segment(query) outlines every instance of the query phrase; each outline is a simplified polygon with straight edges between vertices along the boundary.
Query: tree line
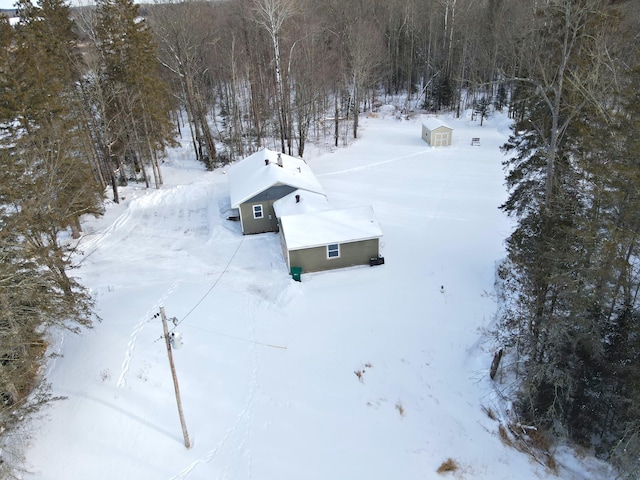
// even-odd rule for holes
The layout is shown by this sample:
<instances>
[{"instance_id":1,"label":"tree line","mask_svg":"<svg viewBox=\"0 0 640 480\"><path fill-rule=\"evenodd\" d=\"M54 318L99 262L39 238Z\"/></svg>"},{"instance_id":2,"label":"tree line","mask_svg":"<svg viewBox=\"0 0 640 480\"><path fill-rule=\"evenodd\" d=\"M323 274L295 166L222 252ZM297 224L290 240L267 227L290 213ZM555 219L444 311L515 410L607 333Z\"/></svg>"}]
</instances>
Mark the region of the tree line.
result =
<instances>
[{"instance_id":1,"label":"tree line","mask_svg":"<svg viewBox=\"0 0 640 480\"><path fill-rule=\"evenodd\" d=\"M173 125L169 116L169 96L160 75L151 30L138 20L137 7L129 2L106 2L95 6L91 49L83 48L78 36L78 22L74 21L70 6L61 0L43 0L37 5L28 0L21 0L16 5L19 22L12 26L6 17L0 17L0 191L0 431L3 445L0 469L9 477L16 463L11 456L15 449L13 433L25 416L50 399L46 385L42 385L41 368L46 359L48 331L54 326L77 332L95 320L91 295L72 274L75 239L81 235L81 216L102 214L106 188L111 188L114 201L119 202L118 187L131 180L151 182L149 171L153 172L155 185L161 184L159 157L165 147L174 143Z\"/></svg>"},{"instance_id":2,"label":"tree line","mask_svg":"<svg viewBox=\"0 0 640 480\"><path fill-rule=\"evenodd\" d=\"M0 156L4 173L0 181L0 362L1 430L13 428L24 411L47 398L33 394L46 347L46 326L76 329L94 320L90 295L73 277L71 260L83 215L100 215L106 195L118 203L120 186L135 181L154 188L162 185L162 160L166 149L187 138L194 156L209 169L239 159L265 146L302 157L309 141L341 146L358 136L360 115L392 100L404 113L449 111L459 116L471 108L481 121L494 110L506 110L513 121L512 135L503 148L508 200L500 207L518 221L507 241L508 256L498 270L503 287L495 339L506 354L516 387L511 393L518 418L550 433L592 447L630 476L637 474L640 425L638 282L639 184L638 152L639 6L630 0L273 0L172 1L138 5L129 0L102 0L77 8L62 0L19 0L17 25L0 16Z\"/></svg>"},{"instance_id":3,"label":"tree line","mask_svg":"<svg viewBox=\"0 0 640 480\"><path fill-rule=\"evenodd\" d=\"M640 377L639 246L640 117L638 88L640 77L637 6L623 3L583 0L568 2L545 2L538 8L530 28L526 30L512 106L515 121L509 141L504 145L506 178L510 196L501 208L517 219L517 226L507 241L508 257L501 267L505 305L496 335L509 353L517 380L517 410L522 419L558 437L566 438L593 449L600 456L614 462L623 478L637 478L640 473Z\"/></svg>"}]
</instances>

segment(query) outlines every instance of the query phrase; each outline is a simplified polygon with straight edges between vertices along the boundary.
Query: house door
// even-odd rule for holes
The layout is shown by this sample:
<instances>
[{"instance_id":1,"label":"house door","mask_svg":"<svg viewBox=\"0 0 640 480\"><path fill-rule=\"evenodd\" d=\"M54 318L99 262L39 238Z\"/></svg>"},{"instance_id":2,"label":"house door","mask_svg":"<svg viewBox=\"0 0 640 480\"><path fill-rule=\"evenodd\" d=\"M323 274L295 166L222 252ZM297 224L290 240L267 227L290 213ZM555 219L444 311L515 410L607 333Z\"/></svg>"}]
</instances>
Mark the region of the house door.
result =
<instances>
[{"instance_id":1,"label":"house door","mask_svg":"<svg viewBox=\"0 0 640 480\"><path fill-rule=\"evenodd\" d=\"M449 133L447 132L435 132L434 146L444 146L449 145Z\"/></svg>"}]
</instances>

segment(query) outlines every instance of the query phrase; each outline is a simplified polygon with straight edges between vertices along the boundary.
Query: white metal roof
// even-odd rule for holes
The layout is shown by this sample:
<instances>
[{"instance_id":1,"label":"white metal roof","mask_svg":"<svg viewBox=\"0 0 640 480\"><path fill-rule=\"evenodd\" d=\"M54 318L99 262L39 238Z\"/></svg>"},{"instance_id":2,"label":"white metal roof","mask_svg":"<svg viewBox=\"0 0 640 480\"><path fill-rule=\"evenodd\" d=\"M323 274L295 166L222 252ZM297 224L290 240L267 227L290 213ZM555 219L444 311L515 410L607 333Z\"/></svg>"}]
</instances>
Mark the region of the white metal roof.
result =
<instances>
[{"instance_id":1,"label":"white metal roof","mask_svg":"<svg viewBox=\"0 0 640 480\"><path fill-rule=\"evenodd\" d=\"M245 201L275 185L288 185L303 190L320 193L324 193L323 189L314 174L304 160L287 155L278 153L267 149L263 149L233 165L228 169L231 208L237 208ZM282 166L279 167L278 156L280 156ZM268 159L268 164L264 161Z\"/></svg>"},{"instance_id":2,"label":"white metal roof","mask_svg":"<svg viewBox=\"0 0 640 480\"><path fill-rule=\"evenodd\" d=\"M308 213L296 215L286 215L281 217L282 232L289 250L296 250L338 243L345 243L382 237L382 232L371 206L364 206L333 210L326 210L315 213Z\"/></svg>"},{"instance_id":3,"label":"white metal roof","mask_svg":"<svg viewBox=\"0 0 640 480\"><path fill-rule=\"evenodd\" d=\"M429 131L432 131L438 128L443 127L453 130L454 129L441 120L437 118L433 117L429 117L425 119L424 119L422 123Z\"/></svg>"}]
</instances>

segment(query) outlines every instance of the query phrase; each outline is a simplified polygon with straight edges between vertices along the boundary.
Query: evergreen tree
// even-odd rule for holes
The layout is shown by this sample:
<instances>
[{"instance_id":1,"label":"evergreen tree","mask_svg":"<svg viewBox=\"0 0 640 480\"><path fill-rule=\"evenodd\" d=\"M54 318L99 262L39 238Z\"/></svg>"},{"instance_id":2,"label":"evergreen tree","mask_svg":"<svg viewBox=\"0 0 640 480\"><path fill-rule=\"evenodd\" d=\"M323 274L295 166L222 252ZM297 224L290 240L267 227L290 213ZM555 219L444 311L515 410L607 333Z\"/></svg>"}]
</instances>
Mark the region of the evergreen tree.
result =
<instances>
[{"instance_id":1,"label":"evergreen tree","mask_svg":"<svg viewBox=\"0 0 640 480\"><path fill-rule=\"evenodd\" d=\"M23 415L29 412L45 399L44 390L34 396L29 396L39 380L38 374L46 347L46 327L56 324L76 329L78 325L91 325L91 297L69 274L71 245L61 242L60 234L69 228L79 233L79 216L100 213L101 192L94 181L93 171L85 156L86 133L77 121L77 102L75 83L79 79L78 65L68 5L58 0L42 0L38 7L24 0L18 6L20 21L17 30L6 29L6 22L0 21L2 39L0 46L0 158L3 169L0 186L0 432L10 431Z\"/></svg>"},{"instance_id":2,"label":"evergreen tree","mask_svg":"<svg viewBox=\"0 0 640 480\"><path fill-rule=\"evenodd\" d=\"M495 109L501 112L504 107L508 103L507 94L507 89L504 83L500 83L497 88L496 97L493 104Z\"/></svg>"},{"instance_id":3,"label":"evergreen tree","mask_svg":"<svg viewBox=\"0 0 640 480\"><path fill-rule=\"evenodd\" d=\"M144 182L150 185L146 165L152 166L156 186L160 187L162 180L157 156L163 153L166 146L174 144L173 129L169 115L169 93L159 74L155 46L151 32L145 20L138 16L138 6L131 0L102 0L98 2L96 36L99 65L95 75L93 88L100 92L100 103L96 109L100 118L101 137L106 144L104 149L112 163L112 169L120 171L120 181L125 184L130 177L138 180L140 173ZM117 190L113 193L117 200Z\"/></svg>"},{"instance_id":4,"label":"evergreen tree","mask_svg":"<svg viewBox=\"0 0 640 480\"><path fill-rule=\"evenodd\" d=\"M454 95L453 86L451 80L448 76L440 76L436 81L432 96L433 110L435 112L445 109L451 108L454 100Z\"/></svg>"},{"instance_id":5,"label":"evergreen tree","mask_svg":"<svg viewBox=\"0 0 640 480\"><path fill-rule=\"evenodd\" d=\"M474 114L480 117L480 126L484 125L483 124L483 120L489 116L490 112L491 103L489 99L485 96L484 96L474 104Z\"/></svg>"},{"instance_id":6,"label":"evergreen tree","mask_svg":"<svg viewBox=\"0 0 640 480\"><path fill-rule=\"evenodd\" d=\"M501 322L502 341L514 354L522 380L517 411L527 420L547 428L608 455L617 442L638 433L638 373L631 365L638 360L638 310L639 272L635 264L640 223L639 209L638 124L637 75L630 75L621 105L610 104L619 94L598 70L599 63L609 56L597 56L600 46L606 44L606 29L613 29L601 2L585 0L578 2L553 2L544 7L539 40L552 55L534 64L544 67L538 80L533 76L518 86L522 100L520 116L504 149L511 157L506 163L510 195L502 210L517 217L519 223L507 242L509 261L502 271L512 302ZM601 101L595 102L595 87L599 87Z\"/></svg>"},{"instance_id":7,"label":"evergreen tree","mask_svg":"<svg viewBox=\"0 0 640 480\"><path fill-rule=\"evenodd\" d=\"M590 201L583 241L588 261L584 275L588 302L588 314L596 326L593 342L598 342L600 352L590 370L584 376L586 380L582 402L588 408L576 409L571 419L582 438L588 438L594 434L594 425L601 438L600 450L607 453L619 443L624 444L640 431L640 411L637 407L640 396L640 374L635 366L640 358L640 307L637 296L640 289L640 269L635 260L640 249L640 196L638 188L640 184L640 116L640 103L637 84L640 79L640 66L625 70L619 78L625 86L618 95L619 101L606 125L606 135L585 136L584 152L579 158L584 167ZM621 449L616 454L624 470L631 468L639 472L640 466L637 457L624 456ZM589 121L604 130L604 122Z\"/></svg>"}]
</instances>

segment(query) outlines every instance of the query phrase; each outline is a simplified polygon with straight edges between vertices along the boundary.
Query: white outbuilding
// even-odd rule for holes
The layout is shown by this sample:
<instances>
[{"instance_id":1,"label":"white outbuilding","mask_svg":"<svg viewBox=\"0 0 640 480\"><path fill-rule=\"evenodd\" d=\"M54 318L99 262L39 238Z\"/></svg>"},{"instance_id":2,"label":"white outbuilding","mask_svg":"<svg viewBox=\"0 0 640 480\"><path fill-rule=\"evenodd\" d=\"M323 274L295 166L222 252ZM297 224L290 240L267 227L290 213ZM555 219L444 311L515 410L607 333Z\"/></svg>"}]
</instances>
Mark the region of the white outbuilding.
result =
<instances>
[{"instance_id":1,"label":"white outbuilding","mask_svg":"<svg viewBox=\"0 0 640 480\"><path fill-rule=\"evenodd\" d=\"M452 142L452 135L453 129L442 121L434 117L430 117L423 121L422 126L422 139L430 145L434 147L443 146L450 146Z\"/></svg>"}]
</instances>

